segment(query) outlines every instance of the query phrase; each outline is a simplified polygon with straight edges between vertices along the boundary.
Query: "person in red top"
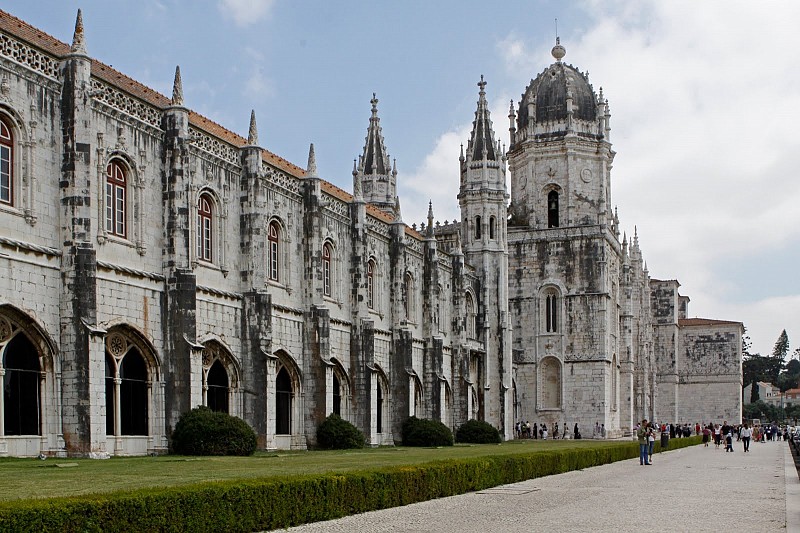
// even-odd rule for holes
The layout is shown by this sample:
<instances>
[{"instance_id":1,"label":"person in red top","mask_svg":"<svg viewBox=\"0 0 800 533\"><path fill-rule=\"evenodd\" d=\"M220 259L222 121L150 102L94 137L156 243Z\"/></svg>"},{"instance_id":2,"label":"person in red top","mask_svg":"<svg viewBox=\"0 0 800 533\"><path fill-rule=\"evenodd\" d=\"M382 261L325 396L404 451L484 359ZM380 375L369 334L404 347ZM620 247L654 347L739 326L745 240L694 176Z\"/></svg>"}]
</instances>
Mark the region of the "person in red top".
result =
<instances>
[{"instance_id":1,"label":"person in red top","mask_svg":"<svg viewBox=\"0 0 800 533\"><path fill-rule=\"evenodd\" d=\"M700 433L701 427L698 421L695 426L695 435L699 435Z\"/></svg>"}]
</instances>

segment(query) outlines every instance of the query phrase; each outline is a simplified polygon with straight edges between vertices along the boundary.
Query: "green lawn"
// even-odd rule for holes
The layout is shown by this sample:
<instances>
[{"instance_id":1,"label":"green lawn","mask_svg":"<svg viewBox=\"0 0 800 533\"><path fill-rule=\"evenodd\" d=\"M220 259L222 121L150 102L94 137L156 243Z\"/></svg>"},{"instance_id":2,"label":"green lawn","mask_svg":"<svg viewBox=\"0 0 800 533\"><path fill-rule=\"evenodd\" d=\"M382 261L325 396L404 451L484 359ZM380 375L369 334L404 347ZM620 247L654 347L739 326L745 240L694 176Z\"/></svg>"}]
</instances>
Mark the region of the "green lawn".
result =
<instances>
[{"instance_id":1,"label":"green lawn","mask_svg":"<svg viewBox=\"0 0 800 533\"><path fill-rule=\"evenodd\" d=\"M151 487L179 486L203 482L371 469L389 466L417 464L440 460L495 455L527 453L539 450L574 448L595 448L619 444L614 441L569 440L565 441L523 440L494 445L459 445L443 448L416 448L394 447L361 450L333 451L258 453L250 457L195 457L173 456L118 458L106 460L76 459L0 459L0 501L22 499L85 495Z\"/></svg>"}]
</instances>

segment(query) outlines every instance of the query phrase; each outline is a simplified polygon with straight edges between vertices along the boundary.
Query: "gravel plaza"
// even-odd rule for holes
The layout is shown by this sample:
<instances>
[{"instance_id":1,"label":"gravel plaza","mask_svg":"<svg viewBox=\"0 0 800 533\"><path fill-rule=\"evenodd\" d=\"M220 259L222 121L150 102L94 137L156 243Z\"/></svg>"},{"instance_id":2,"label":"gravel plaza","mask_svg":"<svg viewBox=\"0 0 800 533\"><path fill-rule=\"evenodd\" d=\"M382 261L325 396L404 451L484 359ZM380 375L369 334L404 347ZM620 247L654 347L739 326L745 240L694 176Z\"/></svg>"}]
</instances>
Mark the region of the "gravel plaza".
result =
<instances>
[{"instance_id":1,"label":"gravel plaza","mask_svg":"<svg viewBox=\"0 0 800 533\"><path fill-rule=\"evenodd\" d=\"M716 531L734 529L744 531L800 530L800 484L788 443L784 442L753 443L751 453L743 454L741 443L735 443L735 453L700 445L655 455L653 466L640 466L637 458L598 467L501 486L477 492L296 527L288 530L299 533L324 532L466 532L605 531L621 532L651 530L692 531Z\"/></svg>"}]
</instances>

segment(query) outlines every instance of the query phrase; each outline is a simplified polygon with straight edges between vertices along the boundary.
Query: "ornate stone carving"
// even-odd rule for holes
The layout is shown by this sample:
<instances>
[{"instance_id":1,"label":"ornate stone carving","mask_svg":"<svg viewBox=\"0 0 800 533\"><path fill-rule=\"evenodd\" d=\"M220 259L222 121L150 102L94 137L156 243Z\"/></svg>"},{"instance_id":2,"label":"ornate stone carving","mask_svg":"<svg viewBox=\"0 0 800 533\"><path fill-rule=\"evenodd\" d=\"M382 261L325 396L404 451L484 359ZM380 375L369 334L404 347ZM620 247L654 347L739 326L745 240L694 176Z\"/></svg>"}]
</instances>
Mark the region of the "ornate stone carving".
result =
<instances>
[{"instance_id":1,"label":"ornate stone carving","mask_svg":"<svg viewBox=\"0 0 800 533\"><path fill-rule=\"evenodd\" d=\"M54 79L58 79L58 61L31 47L4 34L0 34L0 54L9 58L43 75Z\"/></svg>"},{"instance_id":2,"label":"ornate stone carving","mask_svg":"<svg viewBox=\"0 0 800 533\"><path fill-rule=\"evenodd\" d=\"M0 318L0 342L4 342L10 339L12 332L12 327L9 321L4 318Z\"/></svg>"},{"instance_id":3,"label":"ornate stone carving","mask_svg":"<svg viewBox=\"0 0 800 533\"><path fill-rule=\"evenodd\" d=\"M127 341L124 336L118 333L113 333L106 338L106 348L112 356L118 359L122 357L127 352Z\"/></svg>"}]
</instances>

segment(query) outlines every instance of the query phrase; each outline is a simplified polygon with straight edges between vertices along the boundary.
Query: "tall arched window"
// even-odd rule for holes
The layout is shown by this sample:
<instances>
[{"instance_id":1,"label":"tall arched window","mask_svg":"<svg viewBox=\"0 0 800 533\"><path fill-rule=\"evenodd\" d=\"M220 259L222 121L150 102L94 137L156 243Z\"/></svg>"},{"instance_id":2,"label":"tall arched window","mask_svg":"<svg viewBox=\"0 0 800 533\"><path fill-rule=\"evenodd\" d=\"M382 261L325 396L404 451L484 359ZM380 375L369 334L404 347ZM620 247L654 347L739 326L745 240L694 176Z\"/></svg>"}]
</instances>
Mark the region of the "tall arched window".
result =
<instances>
[{"instance_id":1,"label":"tall arched window","mask_svg":"<svg viewBox=\"0 0 800 533\"><path fill-rule=\"evenodd\" d=\"M291 417L293 392L292 387L291 378L286 368L284 366L278 373L276 380L276 407L275 405L276 420L275 433L278 435L287 435L291 434Z\"/></svg>"},{"instance_id":2,"label":"tall arched window","mask_svg":"<svg viewBox=\"0 0 800 533\"><path fill-rule=\"evenodd\" d=\"M545 330L549 333L553 333L558 331L558 317L559 313L558 296L556 290L548 290L545 294L544 305L545 303Z\"/></svg>"},{"instance_id":3,"label":"tall arched window","mask_svg":"<svg viewBox=\"0 0 800 533\"><path fill-rule=\"evenodd\" d=\"M197 219L197 255L198 259L209 262L213 261L213 235L212 231L213 223L213 204L211 199L206 193L199 197Z\"/></svg>"},{"instance_id":4,"label":"tall arched window","mask_svg":"<svg viewBox=\"0 0 800 533\"><path fill-rule=\"evenodd\" d=\"M615 353L612 358L611 379L611 408L615 411L617 408L619 392L619 372L617 358Z\"/></svg>"},{"instance_id":5,"label":"tall arched window","mask_svg":"<svg viewBox=\"0 0 800 533\"><path fill-rule=\"evenodd\" d=\"M11 130L6 122L0 118L0 203L13 205L13 165L14 159L13 136Z\"/></svg>"},{"instance_id":6,"label":"tall arched window","mask_svg":"<svg viewBox=\"0 0 800 533\"><path fill-rule=\"evenodd\" d=\"M322 256L322 264L323 286L323 295L329 297L332 295L332 273L331 269L332 249L331 244L327 243L323 245Z\"/></svg>"},{"instance_id":7,"label":"tall arched window","mask_svg":"<svg viewBox=\"0 0 800 533\"><path fill-rule=\"evenodd\" d=\"M126 237L126 223L127 218L126 175L125 169L119 160L113 159L107 164L106 187L106 232L120 237Z\"/></svg>"},{"instance_id":8,"label":"tall arched window","mask_svg":"<svg viewBox=\"0 0 800 533\"><path fill-rule=\"evenodd\" d=\"M41 401L39 384L41 371L38 352L26 335L18 333L9 342L5 349L2 363L2 367L5 373L3 377L3 393L4 407L3 411L5 435L40 435L40 407Z\"/></svg>"},{"instance_id":9,"label":"tall arched window","mask_svg":"<svg viewBox=\"0 0 800 533\"><path fill-rule=\"evenodd\" d=\"M341 386L340 381L338 377L334 371L333 378L333 413L341 417Z\"/></svg>"},{"instance_id":10,"label":"tall arched window","mask_svg":"<svg viewBox=\"0 0 800 533\"><path fill-rule=\"evenodd\" d=\"M548 228L552 228L559 227L559 195L557 191L552 191L548 193L547 213L548 219Z\"/></svg>"},{"instance_id":11,"label":"tall arched window","mask_svg":"<svg viewBox=\"0 0 800 533\"><path fill-rule=\"evenodd\" d=\"M383 433L384 396L382 383L379 379L377 383L376 404L376 433Z\"/></svg>"},{"instance_id":12,"label":"tall arched window","mask_svg":"<svg viewBox=\"0 0 800 533\"><path fill-rule=\"evenodd\" d=\"M148 436L149 398L149 375L148 364L139 349L119 333L112 333L106 339L106 410L107 434L119 436Z\"/></svg>"},{"instance_id":13,"label":"tall arched window","mask_svg":"<svg viewBox=\"0 0 800 533\"><path fill-rule=\"evenodd\" d=\"M557 409L561 408L561 363L554 357L545 357L540 364L540 381L539 386L540 390L539 403L539 407L545 409Z\"/></svg>"},{"instance_id":14,"label":"tall arched window","mask_svg":"<svg viewBox=\"0 0 800 533\"><path fill-rule=\"evenodd\" d=\"M474 237L476 240L481 238L481 218L480 216L476 216L475 218Z\"/></svg>"},{"instance_id":15,"label":"tall arched window","mask_svg":"<svg viewBox=\"0 0 800 533\"><path fill-rule=\"evenodd\" d=\"M495 239L496 229L496 218L493 216L491 216L489 222L489 237L492 241L493 240Z\"/></svg>"},{"instance_id":16,"label":"tall arched window","mask_svg":"<svg viewBox=\"0 0 800 533\"><path fill-rule=\"evenodd\" d=\"M404 277L403 292L403 301L405 314L407 320L412 321L414 320L415 302L414 303L415 290L413 277L410 273L406 273Z\"/></svg>"},{"instance_id":17,"label":"tall arched window","mask_svg":"<svg viewBox=\"0 0 800 533\"><path fill-rule=\"evenodd\" d=\"M276 282L280 281L279 276L279 268L280 262L279 258L280 248L280 229L278 224L276 221L272 221L268 227L269 260L269 279Z\"/></svg>"},{"instance_id":18,"label":"tall arched window","mask_svg":"<svg viewBox=\"0 0 800 533\"><path fill-rule=\"evenodd\" d=\"M465 306L466 316L465 320L466 334L468 338L476 338L476 323L477 315L474 300L471 293L467 292L465 298Z\"/></svg>"},{"instance_id":19,"label":"tall arched window","mask_svg":"<svg viewBox=\"0 0 800 533\"><path fill-rule=\"evenodd\" d=\"M227 373L223 365L220 360L216 360L208 370L207 379L206 404L211 410L225 413L229 413L229 382Z\"/></svg>"},{"instance_id":20,"label":"tall arched window","mask_svg":"<svg viewBox=\"0 0 800 533\"><path fill-rule=\"evenodd\" d=\"M375 270L376 266L374 260L369 259L367 266L367 304L370 309L375 309Z\"/></svg>"}]
</instances>

